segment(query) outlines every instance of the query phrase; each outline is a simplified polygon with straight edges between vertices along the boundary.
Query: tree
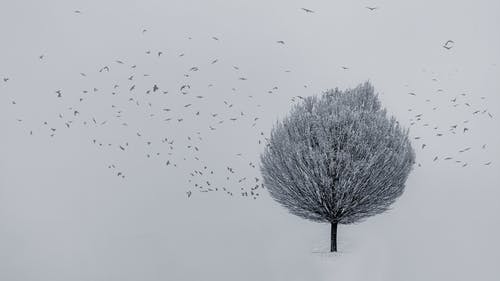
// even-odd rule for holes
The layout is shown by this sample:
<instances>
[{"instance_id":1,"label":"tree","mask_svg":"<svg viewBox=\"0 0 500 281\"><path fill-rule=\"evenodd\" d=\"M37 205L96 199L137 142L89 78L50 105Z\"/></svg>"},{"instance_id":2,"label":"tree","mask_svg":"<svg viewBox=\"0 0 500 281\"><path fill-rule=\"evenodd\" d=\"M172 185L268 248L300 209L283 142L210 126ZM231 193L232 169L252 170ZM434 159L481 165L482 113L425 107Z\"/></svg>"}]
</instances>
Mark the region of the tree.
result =
<instances>
[{"instance_id":1,"label":"tree","mask_svg":"<svg viewBox=\"0 0 500 281\"><path fill-rule=\"evenodd\" d=\"M337 224L351 224L388 210L390 206L404 191L405 183L415 161L415 155L408 136L408 130L401 127L394 117L388 117L370 83L366 82L353 89L342 91L336 89L325 92L320 97L314 96L305 98L293 107L291 111L281 122L277 122L272 131L266 147L261 156L261 169L265 185L273 199L285 207L293 214L309 220L331 224L331 252L337 251Z\"/></svg>"}]
</instances>

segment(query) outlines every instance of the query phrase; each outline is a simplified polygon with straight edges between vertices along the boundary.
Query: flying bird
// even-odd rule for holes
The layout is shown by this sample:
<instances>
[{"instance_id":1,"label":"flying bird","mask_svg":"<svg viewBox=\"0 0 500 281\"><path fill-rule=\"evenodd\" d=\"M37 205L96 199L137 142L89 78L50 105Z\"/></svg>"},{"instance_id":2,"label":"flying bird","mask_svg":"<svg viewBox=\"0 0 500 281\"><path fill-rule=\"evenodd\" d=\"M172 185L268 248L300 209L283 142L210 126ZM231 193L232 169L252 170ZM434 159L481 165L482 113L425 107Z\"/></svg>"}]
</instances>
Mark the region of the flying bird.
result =
<instances>
[{"instance_id":1,"label":"flying bird","mask_svg":"<svg viewBox=\"0 0 500 281\"><path fill-rule=\"evenodd\" d=\"M371 7L367 6L366 8L372 11L376 10L380 7L377 6L375 7Z\"/></svg>"},{"instance_id":2,"label":"flying bird","mask_svg":"<svg viewBox=\"0 0 500 281\"><path fill-rule=\"evenodd\" d=\"M110 71L108 70L110 70L108 66L105 66L98 71L101 72L105 70L108 72Z\"/></svg>"},{"instance_id":3,"label":"flying bird","mask_svg":"<svg viewBox=\"0 0 500 281\"><path fill-rule=\"evenodd\" d=\"M450 50L453 46L455 42L452 40L448 40L448 42L447 40L443 46L445 49Z\"/></svg>"},{"instance_id":4,"label":"flying bird","mask_svg":"<svg viewBox=\"0 0 500 281\"><path fill-rule=\"evenodd\" d=\"M306 8L300 8L307 13L314 13L314 11Z\"/></svg>"}]
</instances>

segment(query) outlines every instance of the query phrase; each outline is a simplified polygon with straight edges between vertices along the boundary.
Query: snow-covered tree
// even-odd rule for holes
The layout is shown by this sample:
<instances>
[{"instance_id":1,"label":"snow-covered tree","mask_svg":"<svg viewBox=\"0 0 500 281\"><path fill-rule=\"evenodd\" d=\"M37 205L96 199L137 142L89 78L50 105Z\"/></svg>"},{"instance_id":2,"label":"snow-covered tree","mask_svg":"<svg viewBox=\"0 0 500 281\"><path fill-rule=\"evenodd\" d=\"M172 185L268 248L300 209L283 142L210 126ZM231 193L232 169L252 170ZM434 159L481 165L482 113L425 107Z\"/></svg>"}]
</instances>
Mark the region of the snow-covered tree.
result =
<instances>
[{"instance_id":1,"label":"snow-covered tree","mask_svg":"<svg viewBox=\"0 0 500 281\"><path fill-rule=\"evenodd\" d=\"M281 122L277 122L272 131L265 150L261 155L261 169L265 185L273 198L293 214L313 221L331 223L331 252L337 251L337 225L354 223L387 210L390 206L404 191L405 183L415 161L415 155L408 136L408 130L401 127L394 117L388 117L370 83L366 82L353 89L341 91L337 89L325 92L320 97L314 96L305 98L293 107L291 111Z\"/></svg>"}]
</instances>

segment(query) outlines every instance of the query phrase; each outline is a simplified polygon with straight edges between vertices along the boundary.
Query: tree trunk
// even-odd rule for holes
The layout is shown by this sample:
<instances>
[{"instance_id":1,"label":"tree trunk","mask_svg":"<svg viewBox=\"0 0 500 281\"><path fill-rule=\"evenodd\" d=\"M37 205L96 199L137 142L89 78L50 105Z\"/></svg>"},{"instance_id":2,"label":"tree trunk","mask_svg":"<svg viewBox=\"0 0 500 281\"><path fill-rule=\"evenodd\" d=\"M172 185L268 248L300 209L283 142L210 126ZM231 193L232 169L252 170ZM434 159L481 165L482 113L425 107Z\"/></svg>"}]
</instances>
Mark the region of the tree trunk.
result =
<instances>
[{"instance_id":1,"label":"tree trunk","mask_svg":"<svg viewBox=\"0 0 500 281\"><path fill-rule=\"evenodd\" d=\"M331 252L337 252L337 222L332 222L331 225L331 249L330 247Z\"/></svg>"}]
</instances>

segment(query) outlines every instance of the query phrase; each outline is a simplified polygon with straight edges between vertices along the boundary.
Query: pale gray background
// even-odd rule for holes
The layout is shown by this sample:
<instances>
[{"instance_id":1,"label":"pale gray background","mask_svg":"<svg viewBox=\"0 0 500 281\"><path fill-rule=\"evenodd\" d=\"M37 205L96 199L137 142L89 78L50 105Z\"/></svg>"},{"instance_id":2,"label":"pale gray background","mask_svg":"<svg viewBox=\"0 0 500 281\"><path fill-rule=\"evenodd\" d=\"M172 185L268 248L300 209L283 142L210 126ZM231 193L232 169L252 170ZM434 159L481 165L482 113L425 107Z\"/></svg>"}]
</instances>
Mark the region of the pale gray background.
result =
<instances>
[{"instance_id":1,"label":"pale gray background","mask_svg":"<svg viewBox=\"0 0 500 281\"><path fill-rule=\"evenodd\" d=\"M500 280L500 220L499 121L500 1L239 1L180 0L176 1L60 1L2 1L0 12L0 78L9 77L8 83L0 82L0 280L13 281L120 280ZM411 135L424 138L414 142L421 168L415 168L408 181L406 191L391 211L360 224L339 227L340 254L332 256L323 252L328 249L329 227L290 216L264 193L259 200L231 198L221 193L195 193L187 200L187 171L200 165L177 155L178 169L166 168L160 159L147 159L145 147L134 134L139 130L154 140L169 136L182 146L187 136L200 129L204 138L199 144L204 163L217 170L213 182L225 182L225 165L235 166L241 176L258 177L258 171L247 166L248 161L256 162L262 146L257 143L259 131L267 133L275 120L289 110L291 96L316 94L331 87L349 88L368 79L374 84L388 110L408 126L413 115L423 113L423 120L411 128ZM138 94L145 102L144 89L155 83L172 92L168 96L152 100L156 110L168 106L179 110L172 117L186 116L186 122L166 124L147 117L147 110L128 106L123 120L131 124L126 128L113 121L111 86L121 84L121 104L125 104L132 64L137 64ZM214 132L208 132L209 117L192 118L196 108L203 113L220 112L226 120L244 110L246 118L261 117L255 129L249 121L226 122ZM185 72L194 65L201 69L191 77L192 95L201 94L207 96L192 109L183 109L182 105L193 100L178 93ZM63 112L66 119L72 119L67 108L75 105L83 112L78 124L67 130L56 115ZM82 127L81 121L93 117L111 122L105 126ZM99 88L98 94L78 106L81 90ZM114 143L114 149L96 148L91 142L93 138ZM121 180L105 166L115 162L127 177ZM47 121L59 131L52 139L41 121ZM467 167L442 159L450 155L468 163ZM122 154L115 146L130 140L131 148ZM421 127L426 121L446 134L439 139L434 129ZM440 46L449 38L457 42L449 52ZM161 58L145 55L145 50L164 51ZM483 114L471 115L473 110L488 110L495 118ZM99 67L111 65L111 73L98 73ZM463 120L470 120L468 133L462 134ZM447 130L452 124L460 124L455 136ZM223 99L235 104L232 112L224 107ZM57 99L54 90L63 89L64 99ZM364 7L369 5L381 7L373 13ZM113 63L117 58L127 62L126 67ZM303 13L301 6L317 11L312 14ZM457 96L459 106L453 107L449 100ZM458 150L471 146L468 153L458 154ZM227 185L237 193L239 185ZM240 76L248 77L248 81L237 81ZM245 161L234 155L243 152ZM276 93L266 91L278 85ZM218 57L217 65L208 63ZM429 146L420 150L422 141ZM231 65L239 65L239 74ZM275 43L284 39L285 46ZM152 77L139 77L146 72Z\"/></svg>"}]
</instances>

